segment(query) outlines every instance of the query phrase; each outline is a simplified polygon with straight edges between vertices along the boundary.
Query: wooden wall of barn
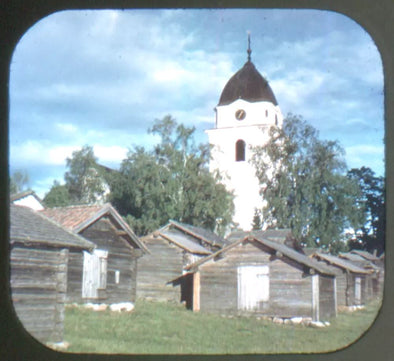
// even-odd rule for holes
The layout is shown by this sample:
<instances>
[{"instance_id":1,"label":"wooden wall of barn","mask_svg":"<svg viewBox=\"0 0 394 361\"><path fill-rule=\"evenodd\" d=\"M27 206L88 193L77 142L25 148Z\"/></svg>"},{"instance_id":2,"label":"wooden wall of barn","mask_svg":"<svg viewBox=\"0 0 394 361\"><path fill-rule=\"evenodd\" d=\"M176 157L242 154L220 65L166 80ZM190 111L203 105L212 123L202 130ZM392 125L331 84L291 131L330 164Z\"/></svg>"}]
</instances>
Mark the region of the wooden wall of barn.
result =
<instances>
[{"instance_id":1,"label":"wooden wall of barn","mask_svg":"<svg viewBox=\"0 0 394 361\"><path fill-rule=\"evenodd\" d=\"M79 250L70 250L69 254L69 258L67 280L67 289L66 302L69 303L75 302L80 304L82 301L82 286L83 264L83 251Z\"/></svg>"},{"instance_id":2,"label":"wooden wall of barn","mask_svg":"<svg viewBox=\"0 0 394 361\"><path fill-rule=\"evenodd\" d=\"M111 303L126 302L134 302L136 298L137 259L141 251L137 249L135 251L127 245L127 241L122 238L122 236L118 235L116 230L109 218L103 217L79 234L97 245L97 249L108 250L107 269L107 286L106 290L100 293L100 298L97 302ZM119 274L119 283L117 283L115 275L118 270Z\"/></svg>"},{"instance_id":3,"label":"wooden wall of barn","mask_svg":"<svg viewBox=\"0 0 394 361\"><path fill-rule=\"evenodd\" d=\"M312 286L311 277L305 274L302 266L298 263L284 257L278 258L270 254L270 250L259 244L253 245L249 243L236 247L226 252L225 258L215 261L210 261L200 267L201 284L200 289L200 307L202 311L217 312L238 312L237 267L243 265L264 264L269 265L269 300L260 305L259 313L272 316L289 317L299 316L312 317ZM333 295L331 296L334 303Z\"/></svg>"},{"instance_id":4,"label":"wooden wall of barn","mask_svg":"<svg viewBox=\"0 0 394 361\"><path fill-rule=\"evenodd\" d=\"M145 244L151 253L144 255L139 261L138 265L137 288L137 298L151 298L157 300L173 300L179 302L181 299L181 288L178 286L167 285L168 282L182 275L184 253L180 248L160 237L149 236L143 239Z\"/></svg>"},{"instance_id":5,"label":"wooden wall of barn","mask_svg":"<svg viewBox=\"0 0 394 361\"><path fill-rule=\"evenodd\" d=\"M348 294L348 276L345 271L336 268L336 278L337 298L337 305L340 306L348 306L349 299Z\"/></svg>"},{"instance_id":6,"label":"wooden wall of barn","mask_svg":"<svg viewBox=\"0 0 394 361\"><path fill-rule=\"evenodd\" d=\"M11 292L13 304L17 315L25 328L30 334L43 343L52 342L59 342L63 341L64 306L67 286L67 272L68 250L51 249L36 249L14 246L11 251Z\"/></svg>"},{"instance_id":7,"label":"wooden wall of barn","mask_svg":"<svg viewBox=\"0 0 394 361\"><path fill-rule=\"evenodd\" d=\"M329 318L336 316L336 312L337 312L336 308L335 299L336 295L335 294L334 278L330 276L322 275L320 273L319 278L319 320L326 320Z\"/></svg>"}]
</instances>

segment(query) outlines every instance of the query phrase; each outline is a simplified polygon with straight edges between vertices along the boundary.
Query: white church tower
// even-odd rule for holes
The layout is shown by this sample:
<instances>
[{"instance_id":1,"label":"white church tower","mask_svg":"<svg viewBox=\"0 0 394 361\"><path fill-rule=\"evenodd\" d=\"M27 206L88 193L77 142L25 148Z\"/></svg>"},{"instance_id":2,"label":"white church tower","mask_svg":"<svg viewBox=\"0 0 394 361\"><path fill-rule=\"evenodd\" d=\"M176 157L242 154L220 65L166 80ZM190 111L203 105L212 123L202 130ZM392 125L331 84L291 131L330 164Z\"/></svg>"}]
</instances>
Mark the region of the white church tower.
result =
<instances>
[{"instance_id":1,"label":"white church tower","mask_svg":"<svg viewBox=\"0 0 394 361\"><path fill-rule=\"evenodd\" d=\"M284 119L275 97L267 81L261 75L251 61L250 35L248 37L247 61L241 69L232 76L223 89L219 102L215 109L216 115L215 128L206 131L209 138L209 143L213 146L211 155L210 168L211 172L218 170L222 176L227 189L233 191L235 196L235 212L233 220L243 230L251 230L255 209L261 209L263 204L262 198L259 192L259 186L254 167L250 162L252 155L252 147L264 144L268 139L270 127L274 126L281 127Z\"/></svg>"}]
</instances>

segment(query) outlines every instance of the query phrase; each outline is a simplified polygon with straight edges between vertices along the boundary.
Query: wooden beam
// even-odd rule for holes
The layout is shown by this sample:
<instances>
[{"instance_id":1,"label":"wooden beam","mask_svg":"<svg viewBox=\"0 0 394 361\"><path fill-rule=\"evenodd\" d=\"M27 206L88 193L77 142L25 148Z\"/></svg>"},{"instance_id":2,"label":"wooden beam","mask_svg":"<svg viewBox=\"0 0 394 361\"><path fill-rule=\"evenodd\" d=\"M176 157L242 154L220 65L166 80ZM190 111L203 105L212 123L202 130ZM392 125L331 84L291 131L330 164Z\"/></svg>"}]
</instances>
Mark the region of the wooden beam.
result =
<instances>
[{"instance_id":1,"label":"wooden beam","mask_svg":"<svg viewBox=\"0 0 394 361\"><path fill-rule=\"evenodd\" d=\"M193 312L197 312L200 311L200 272L197 272L193 273Z\"/></svg>"},{"instance_id":2,"label":"wooden beam","mask_svg":"<svg viewBox=\"0 0 394 361\"><path fill-rule=\"evenodd\" d=\"M312 288L312 320L315 321L319 321L319 311L320 313L319 306L319 292L320 294L319 287L319 275L313 275L311 284Z\"/></svg>"}]
</instances>

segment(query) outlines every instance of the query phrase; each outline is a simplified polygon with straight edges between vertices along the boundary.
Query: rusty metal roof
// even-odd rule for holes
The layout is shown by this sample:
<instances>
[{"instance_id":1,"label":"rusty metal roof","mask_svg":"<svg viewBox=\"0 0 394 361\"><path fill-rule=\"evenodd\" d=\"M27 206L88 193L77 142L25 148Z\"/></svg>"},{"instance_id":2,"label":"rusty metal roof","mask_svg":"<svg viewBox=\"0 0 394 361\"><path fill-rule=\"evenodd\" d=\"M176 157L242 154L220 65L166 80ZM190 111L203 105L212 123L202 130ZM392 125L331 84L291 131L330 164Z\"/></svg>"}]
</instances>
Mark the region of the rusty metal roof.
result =
<instances>
[{"instance_id":1,"label":"rusty metal roof","mask_svg":"<svg viewBox=\"0 0 394 361\"><path fill-rule=\"evenodd\" d=\"M102 205L95 204L91 205L80 205L64 207L47 208L41 211L40 212L59 223L66 228L78 234L104 216L111 216L112 218L120 229L126 232L128 242L131 246L136 247L148 252L147 248L144 244L135 234L119 214L112 206L110 203Z\"/></svg>"}]
</instances>

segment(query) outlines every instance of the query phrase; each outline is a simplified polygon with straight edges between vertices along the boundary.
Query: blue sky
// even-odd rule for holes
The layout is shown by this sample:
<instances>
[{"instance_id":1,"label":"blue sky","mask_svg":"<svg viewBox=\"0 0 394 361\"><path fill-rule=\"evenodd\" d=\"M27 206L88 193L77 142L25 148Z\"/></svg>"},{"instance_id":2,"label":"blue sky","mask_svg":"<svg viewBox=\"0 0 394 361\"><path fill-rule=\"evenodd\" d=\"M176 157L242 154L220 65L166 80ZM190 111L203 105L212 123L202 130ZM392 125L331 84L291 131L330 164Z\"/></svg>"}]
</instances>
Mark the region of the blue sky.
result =
<instances>
[{"instance_id":1,"label":"blue sky","mask_svg":"<svg viewBox=\"0 0 394 361\"><path fill-rule=\"evenodd\" d=\"M368 166L379 175L384 175L384 152L383 71L379 52L370 36L355 22L346 16L331 12L314 10L134 10L126 11L108 10L59 12L44 18L27 31L15 49L10 70L10 171L26 170L30 177L30 187L43 197L55 179L63 183L66 158L85 144L92 145L100 163L116 168L134 145L151 145L157 140L145 132L154 120L170 114L179 122L197 127L197 141L207 142L204 130L214 127L214 108L227 81L246 62L247 32L251 31L252 60L258 70L269 82L284 115L291 113L300 115L319 130L321 139L338 140L345 150L348 168Z\"/></svg>"}]
</instances>

